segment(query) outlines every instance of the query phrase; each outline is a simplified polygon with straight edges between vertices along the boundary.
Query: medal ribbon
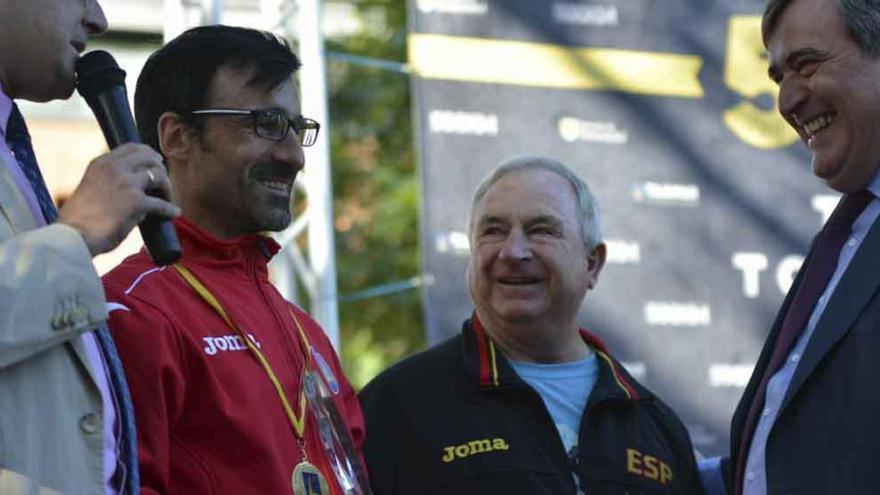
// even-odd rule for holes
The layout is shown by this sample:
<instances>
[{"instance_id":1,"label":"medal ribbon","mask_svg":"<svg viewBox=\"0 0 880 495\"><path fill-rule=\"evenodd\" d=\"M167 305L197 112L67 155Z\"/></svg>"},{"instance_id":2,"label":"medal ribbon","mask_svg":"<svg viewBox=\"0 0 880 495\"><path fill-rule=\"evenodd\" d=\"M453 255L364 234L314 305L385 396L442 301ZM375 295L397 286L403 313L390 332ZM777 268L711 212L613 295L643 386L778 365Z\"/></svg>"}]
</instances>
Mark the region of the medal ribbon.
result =
<instances>
[{"instance_id":1,"label":"medal ribbon","mask_svg":"<svg viewBox=\"0 0 880 495\"><path fill-rule=\"evenodd\" d=\"M230 318L219 301L195 276L189 269L179 263L174 263L174 267L184 279L223 319L230 328L234 330L245 343L250 351L262 366L266 374L271 381L281 401L286 414L291 423L298 438L303 439L306 422L306 395L301 383L299 393L299 414L297 415L290 403L280 381L266 358L256 345ZM304 360L303 367L303 375L308 367L309 355L307 351L310 347L308 340L301 326L292 311L287 308L297 328L303 347Z\"/></svg>"}]
</instances>

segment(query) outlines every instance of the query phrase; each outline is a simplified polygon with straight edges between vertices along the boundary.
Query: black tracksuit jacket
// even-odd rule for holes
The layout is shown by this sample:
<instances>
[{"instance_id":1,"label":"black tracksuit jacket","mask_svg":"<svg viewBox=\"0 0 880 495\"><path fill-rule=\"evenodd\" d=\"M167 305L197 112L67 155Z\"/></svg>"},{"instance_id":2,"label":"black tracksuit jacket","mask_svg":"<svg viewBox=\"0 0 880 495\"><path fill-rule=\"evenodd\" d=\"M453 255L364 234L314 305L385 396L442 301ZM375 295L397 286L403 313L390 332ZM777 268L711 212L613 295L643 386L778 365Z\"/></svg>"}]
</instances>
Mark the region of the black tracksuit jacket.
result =
<instances>
[{"instance_id":1,"label":"black tracksuit jacket","mask_svg":"<svg viewBox=\"0 0 880 495\"><path fill-rule=\"evenodd\" d=\"M582 329L582 335L598 357L599 375L582 417L576 458L568 458L551 417L538 393L518 376L475 319L465 323L461 334L431 349L397 363L368 384L360 395L366 422L364 452L375 495L453 494L457 495L578 494L573 474L578 475L582 491L588 495L703 494L691 443L685 428L672 410L639 384L610 356L601 341Z\"/></svg>"}]
</instances>

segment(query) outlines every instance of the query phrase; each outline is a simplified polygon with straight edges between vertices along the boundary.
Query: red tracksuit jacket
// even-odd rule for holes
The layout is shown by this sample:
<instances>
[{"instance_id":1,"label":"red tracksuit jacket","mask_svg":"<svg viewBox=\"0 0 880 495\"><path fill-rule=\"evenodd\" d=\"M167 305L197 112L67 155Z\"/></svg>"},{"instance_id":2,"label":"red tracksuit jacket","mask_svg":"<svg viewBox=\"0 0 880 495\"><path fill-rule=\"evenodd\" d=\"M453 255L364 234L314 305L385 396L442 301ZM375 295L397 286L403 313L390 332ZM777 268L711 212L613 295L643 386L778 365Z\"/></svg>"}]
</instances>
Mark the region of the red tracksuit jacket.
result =
<instances>
[{"instance_id":1,"label":"red tracksuit jacket","mask_svg":"<svg viewBox=\"0 0 880 495\"><path fill-rule=\"evenodd\" d=\"M291 494L291 473L304 456L274 388L260 364L224 320L204 301L173 267L157 268L144 250L124 261L102 279L111 311L109 325L122 359L135 408L143 493L218 494ZM185 220L175 221L183 252L181 262L216 296L232 320L257 343L274 370L297 413L304 354L291 311L304 329L312 349L311 366L324 377L342 418L346 422L359 454L364 434L363 416L355 394L343 375L336 354L319 326L303 311L285 300L268 280L267 261L280 249L274 241L262 236L246 236L227 241L216 239ZM338 494L313 418L307 417L305 445L309 461L321 468Z\"/></svg>"}]
</instances>

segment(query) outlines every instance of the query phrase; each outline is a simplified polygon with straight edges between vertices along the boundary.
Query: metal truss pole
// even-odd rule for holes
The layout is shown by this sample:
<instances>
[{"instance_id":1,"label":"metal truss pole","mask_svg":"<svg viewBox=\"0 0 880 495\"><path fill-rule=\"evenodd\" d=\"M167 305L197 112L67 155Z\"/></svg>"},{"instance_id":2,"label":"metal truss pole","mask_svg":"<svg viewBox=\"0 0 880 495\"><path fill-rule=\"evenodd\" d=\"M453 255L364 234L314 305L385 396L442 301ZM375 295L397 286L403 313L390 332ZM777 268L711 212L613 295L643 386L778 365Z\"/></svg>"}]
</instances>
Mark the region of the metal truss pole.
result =
<instances>
[{"instance_id":1,"label":"metal truss pole","mask_svg":"<svg viewBox=\"0 0 880 495\"><path fill-rule=\"evenodd\" d=\"M335 348L339 348L339 329L333 220L329 135L329 116L327 101L324 44L321 30L322 20L322 6L320 0L298 0L297 26L299 37L299 54L303 64L300 74L302 113L320 122L322 126L317 142L306 150L305 186L308 198L306 216L308 227L308 264L296 260L299 251L294 248L292 256L311 299L311 314L321 325Z\"/></svg>"},{"instance_id":2,"label":"metal truss pole","mask_svg":"<svg viewBox=\"0 0 880 495\"><path fill-rule=\"evenodd\" d=\"M201 19L202 25L211 25L218 24L222 21L223 7L223 0L202 0L202 14Z\"/></svg>"}]
</instances>

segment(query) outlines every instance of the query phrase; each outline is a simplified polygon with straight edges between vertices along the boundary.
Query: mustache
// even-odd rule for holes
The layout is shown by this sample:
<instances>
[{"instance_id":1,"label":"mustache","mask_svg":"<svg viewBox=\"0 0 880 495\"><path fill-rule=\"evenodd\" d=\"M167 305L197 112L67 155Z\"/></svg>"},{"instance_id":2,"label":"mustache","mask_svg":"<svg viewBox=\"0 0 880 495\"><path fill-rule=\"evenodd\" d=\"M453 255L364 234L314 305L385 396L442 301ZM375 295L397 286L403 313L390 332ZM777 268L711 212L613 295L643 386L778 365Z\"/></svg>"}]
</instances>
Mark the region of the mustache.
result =
<instances>
[{"instance_id":1,"label":"mustache","mask_svg":"<svg viewBox=\"0 0 880 495\"><path fill-rule=\"evenodd\" d=\"M282 179L294 182L297 172L288 165L275 161L268 161L258 163L251 168L249 174L249 178L253 180L275 180Z\"/></svg>"}]
</instances>

